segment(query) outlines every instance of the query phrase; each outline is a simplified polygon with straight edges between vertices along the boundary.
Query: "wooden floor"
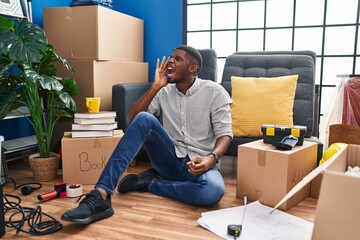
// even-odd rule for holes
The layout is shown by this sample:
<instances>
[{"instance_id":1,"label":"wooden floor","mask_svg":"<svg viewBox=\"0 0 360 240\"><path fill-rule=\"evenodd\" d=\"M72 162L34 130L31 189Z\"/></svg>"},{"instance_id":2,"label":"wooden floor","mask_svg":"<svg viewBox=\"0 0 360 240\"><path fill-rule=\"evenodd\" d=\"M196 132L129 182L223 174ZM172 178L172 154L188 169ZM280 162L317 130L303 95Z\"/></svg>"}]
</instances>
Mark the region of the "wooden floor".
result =
<instances>
[{"instance_id":1,"label":"wooden floor","mask_svg":"<svg viewBox=\"0 0 360 240\"><path fill-rule=\"evenodd\" d=\"M22 198L21 206L33 208L33 207L40 206L43 212L49 214L57 220L63 225L62 229L52 234L40 236L35 236L20 232L16 235L16 230L11 228L6 227L6 233L1 239L96 239L165 239L178 240L201 239L208 240L221 238L199 226L197 222L202 212L219 209L244 205L241 199L236 198L236 179L232 162L222 168L226 186L226 193L218 205L211 207L199 207L187 205L179 202L154 195L150 193L134 193L120 194L116 192L112 198L112 202L115 213L112 217L84 226L77 225L61 221L60 217L63 212L77 206L76 199L72 198L64 198L54 199L44 202L39 202L36 197L39 194L50 192L54 190L54 183L62 180L61 170L59 170L59 176L57 180L50 182L43 183L43 187L27 196L23 196L20 192L20 189L13 190L13 185L10 181L4 185L4 193L16 195ZM10 176L16 181L17 185L34 181L27 160L22 160L9 164ZM298 216L309 221L313 221L316 207L316 199L308 198L287 212L293 215ZM127 173L139 172L148 167L148 162L137 162L136 167L130 167ZM89 191L94 187L91 185L84 186L84 194ZM49 220L44 216L43 221ZM27 224L23 229L28 230ZM8 215L4 216L7 220Z\"/></svg>"}]
</instances>

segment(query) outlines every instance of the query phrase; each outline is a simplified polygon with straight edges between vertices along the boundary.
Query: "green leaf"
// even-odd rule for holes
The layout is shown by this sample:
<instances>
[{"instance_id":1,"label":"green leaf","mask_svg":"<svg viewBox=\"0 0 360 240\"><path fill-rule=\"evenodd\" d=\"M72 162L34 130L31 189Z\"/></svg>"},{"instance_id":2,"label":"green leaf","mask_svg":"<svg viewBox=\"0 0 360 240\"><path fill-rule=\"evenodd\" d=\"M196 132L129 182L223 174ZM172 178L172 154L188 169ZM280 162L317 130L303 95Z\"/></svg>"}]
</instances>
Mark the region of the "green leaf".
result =
<instances>
[{"instance_id":1,"label":"green leaf","mask_svg":"<svg viewBox=\"0 0 360 240\"><path fill-rule=\"evenodd\" d=\"M1 105L0 112L0 119L4 119L9 112L9 111L14 109L15 107L12 106L16 103L14 103L16 99L16 92L2 92L0 95L0 107ZM15 105L18 106L18 104Z\"/></svg>"},{"instance_id":2,"label":"green leaf","mask_svg":"<svg viewBox=\"0 0 360 240\"><path fill-rule=\"evenodd\" d=\"M14 28L14 20L9 18L3 17L5 16L0 16L0 29L7 30L13 30Z\"/></svg>"},{"instance_id":3,"label":"green leaf","mask_svg":"<svg viewBox=\"0 0 360 240\"><path fill-rule=\"evenodd\" d=\"M64 91L68 93L72 97L77 95L78 94L78 90L77 85L74 79L72 78L63 78L62 80L62 84L64 87Z\"/></svg>"},{"instance_id":4,"label":"green leaf","mask_svg":"<svg viewBox=\"0 0 360 240\"><path fill-rule=\"evenodd\" d=\"M75 72L75 71L71 66L67 60L61 57L53 50L53 46L51 45L49 45L49 48L46 54L51 57L51 60L54 60L62 63L66 69L70 71Z\"/></svg>"},{"instance_id":5,"label":"green leaf","mask_svg":"<svg viewBox=\"0 0 360 240\"><path fill-rule=\"evenodd\" d=\"M66 92L60 92L59 95L59 97L64 104L64 105L66 109L70 109L73 112L77 111L76 110L76 104L70 95Z\"/></svg>"},{"instance_id":6,"label":"green leaf","mask_svg":"<svg viewBox=\"0 0 360 240\"><path fill-rule=\"evenodd\" d=\"M57 77L53 77L45 75L42 75L42 79L41 77L40 82L42 89L45 89L49 91L61 91L63 88L63 86L59 81Z\"/></svg>"},{"instance_id":7,"label":"green leaf","mask_svg":"<svg viewBox=\"0 0 360 240\"><path fill-rule=\"evenodd\" d=\"M39 84L39 83L42 78L42 76L28 65L26 64L23 65L25 76L26 76L25 83L27 78L31 83L35 84Z\"/></svg>"},{"instance_id":8,"label":"green leaf","mask_svg":"<svg viewBox=\"0 0 360 240\"><path fill-rule=\"evenodd\" d=\"M8 54L10 59L15 62L40 62L48 48L48 44L47 39L43 30L38 26L24 19L20 21L15 25L14 32L0 29L0 39L4 46L0 46L0 49L3 54Z\"/></svg>"},{"instance_id":9,"label":"green leaf","mask_svg":"<svg viewBox=\"0 0 360 240\"><path fill-rule=\"evenodd\" d=\"M12 62L8 59L2 56L0 56L0 76L1 76L6 73L13 64L13 62Z\"/></svg>"}]
</instances>

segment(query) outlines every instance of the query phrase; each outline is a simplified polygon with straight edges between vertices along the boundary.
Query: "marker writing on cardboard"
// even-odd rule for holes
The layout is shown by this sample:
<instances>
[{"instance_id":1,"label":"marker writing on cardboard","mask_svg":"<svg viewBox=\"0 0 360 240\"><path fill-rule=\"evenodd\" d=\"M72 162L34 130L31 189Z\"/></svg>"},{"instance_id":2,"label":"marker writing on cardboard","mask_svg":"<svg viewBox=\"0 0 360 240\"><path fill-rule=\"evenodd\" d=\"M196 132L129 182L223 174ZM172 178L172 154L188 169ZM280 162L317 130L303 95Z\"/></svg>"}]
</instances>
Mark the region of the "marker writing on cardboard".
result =
<instances>
[{"instance_id":1,"label":"marker writing on cardboard","mask_svg":"<svg viewBox=\"0 0 360 240\"><path fill-rule=\"evenodd\" d=\"M107 157L102 156L100 160L100 162L93 162L89 161L89 157L87 152L82 152L84 153L80 153L79 156L80 170L83 172L87 172L94 169L102 169L105 167L106 163L105 164L106 158Z\"/></svg>"}]
</instances>

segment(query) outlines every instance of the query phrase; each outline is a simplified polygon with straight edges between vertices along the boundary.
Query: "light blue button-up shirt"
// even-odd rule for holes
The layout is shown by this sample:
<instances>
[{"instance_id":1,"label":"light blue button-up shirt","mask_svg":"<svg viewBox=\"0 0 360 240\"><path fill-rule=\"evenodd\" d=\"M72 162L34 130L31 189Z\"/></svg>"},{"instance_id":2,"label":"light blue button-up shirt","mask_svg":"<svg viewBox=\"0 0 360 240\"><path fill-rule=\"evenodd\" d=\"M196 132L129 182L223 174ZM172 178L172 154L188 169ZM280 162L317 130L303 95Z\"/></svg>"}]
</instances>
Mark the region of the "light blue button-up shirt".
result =
<instances>
[{"instance_id":1,"label":"light blue button-up shirt","mask_svg":"<svg viewBox=\"0 0 360 240\"><path fill-rule=\"evenodd\" d=\"M192 159L197 156L206 156L212 151L217 138L227 135L233 137L231 122L231 108L232 101L226 90L219 84L209 80L204 80L197 78L191 88L184 94L178 91L175 84L169 84L160 90L154 98L149 106L147 111L159 117L165 129L175 145L177 157L185 157L187 154Z\"/></svg>"}]
</instances>

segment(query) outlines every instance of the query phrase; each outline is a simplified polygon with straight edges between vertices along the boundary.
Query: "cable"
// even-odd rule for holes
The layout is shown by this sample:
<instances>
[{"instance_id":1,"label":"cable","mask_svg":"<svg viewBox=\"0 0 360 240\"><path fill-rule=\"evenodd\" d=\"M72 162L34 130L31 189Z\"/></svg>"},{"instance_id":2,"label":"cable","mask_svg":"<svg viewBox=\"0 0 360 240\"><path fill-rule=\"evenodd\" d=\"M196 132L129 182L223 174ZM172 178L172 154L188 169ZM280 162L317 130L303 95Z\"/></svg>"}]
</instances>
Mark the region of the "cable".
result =
<instances>
[{"instance_id":1,"label":"cable","mask_svg":"<svg viewBox=\"0 0 360 240\"><path fill-rule=\"evenodd\" d=\"M50 234L62 229L63 225L54 218L47 214L42 212L41 205L34 208L22 207L20 204L21 198L17 196L8 194L3 194L4 202L4 216L9 215L8 219L5 220L5 225L10 228L16 228L16 233L23 232L32 235L43 235ZM8 197L12 197L18 200L17 202L8 201ZM43 220L44 216L50 219L48 220ZM26 226L25 222L30 229L24 229Z\"/></svg>"},{"instance_id":2,"label":"cable","mask_svg":"<svg viewBox=\"0 0 360 240\"><path fill-rule=\"evenodd\" d=\"M24 195L28 195L33 192L33 191L41 188L42 186L42 184L38 182L32 182L21 184L17 186L15 180L10 177L8 178L13 182L14 188L15 189L19 189L17 188L22 187L21 189L21 193ZM33 187L29 185L37 185L37 187Z\"/></svg>"}]
</instances>

